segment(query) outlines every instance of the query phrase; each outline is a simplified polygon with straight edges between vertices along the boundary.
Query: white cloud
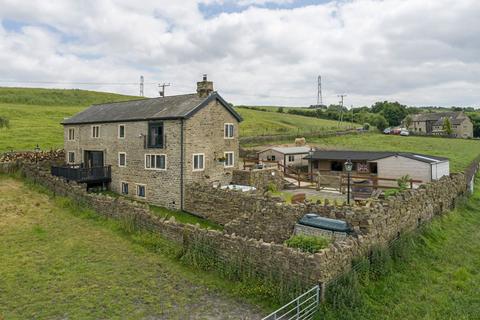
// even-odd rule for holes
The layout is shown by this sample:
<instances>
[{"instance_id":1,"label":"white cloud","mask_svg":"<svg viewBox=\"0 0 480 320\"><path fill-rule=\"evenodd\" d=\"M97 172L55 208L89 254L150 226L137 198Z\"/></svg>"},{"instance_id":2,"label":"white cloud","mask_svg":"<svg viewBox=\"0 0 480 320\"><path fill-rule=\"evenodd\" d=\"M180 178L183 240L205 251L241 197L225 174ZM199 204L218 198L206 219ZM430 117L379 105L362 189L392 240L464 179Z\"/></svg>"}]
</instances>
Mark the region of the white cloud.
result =
<instances>
[{"instance_id":1,"label":"white cloud","mask_svg":"<svg viewBox=\"0 0 480 320\"><path fill-rule=\"evenodd\" d=\"M245 0L239 4L247 7L244 11L204 17L196 1L144 1L140 3L128 1L26 1L0 0L0 18L9 28L0 28L0 60L9 62L0 64L2 78L29 80L62 81L135 82L142 73L148 82L155 80L173 83L169 93L191 92L202 73L208 73L220 93L233 103L307 105L316 102L316 78L319 73L323 78L325 102L337 103L337 93L347 93L346 104L370 104L377 100L390 99L413 105L480 105L477 87L480 81L480 21L480 3L473 0L427 0L423 1L405 0L378 1L374 0L341 1L288 9L270 9L253 6L269 3L292 3L292 0L264 1ZM134 86L100 86L101 89L134 94L139 90ZM149 84L146 92L154 97L157 87ZM206 0L201 3L228 3L220 1ZM12 29L12 21L22 23Z\"/></svg>"}]
</instances>

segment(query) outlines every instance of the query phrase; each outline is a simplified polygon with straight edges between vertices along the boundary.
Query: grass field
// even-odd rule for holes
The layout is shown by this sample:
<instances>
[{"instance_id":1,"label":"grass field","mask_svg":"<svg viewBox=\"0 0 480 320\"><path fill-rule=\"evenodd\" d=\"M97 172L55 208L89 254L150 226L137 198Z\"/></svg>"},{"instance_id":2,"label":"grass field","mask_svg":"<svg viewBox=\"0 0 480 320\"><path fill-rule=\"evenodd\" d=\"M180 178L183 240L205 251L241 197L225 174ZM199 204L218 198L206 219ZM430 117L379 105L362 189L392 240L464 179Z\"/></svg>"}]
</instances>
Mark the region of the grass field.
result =
<instances>
[{"instance_id":1,"label":"grass field","mask_svg":"<svg viewBox=\"0 0 480 320\"><path fill-rule=\"evenodd\" d=\"M63 144L63 132L60 123L63 119L83 110L90 105L96 103L134 99L140 98L109 93L79 90L40 89L20 88L0 88L0 116L7 117L10 121L11 129L0 129L0 152L15 150L33 150L37 144L44 150L52 148L61 148ZM292 134L304 132L331 130L335 130L339 127L336 121L318 119L294 115L266 112L239 108L238 110L245 120L240 126L241 136L269 135L280 134ZM349 124L344 124L340 127L349 127Z\"/></svg>"},{"instance_id":2,"label":"grass field","mask_svg":"<svg viewBox=\"0 0 480 320\"><path fill-rule=\"evenodd\" d=\"M307 139L308 144L324 150L332 150L336 149L345 150L361 150L380 151L413 152L446 157L450 159L450 168L452 172L458 172L463 171L474 158L480 154L480 141L467 139L454 139L430 137L418 137L410 136L406 137L393 135L388 135L369 133L368 134L350 135ZM292 143L294 141L277 141L270 144ZM248 148L261 149L265 145L259 145Z\"/></svg>"},{"instance_id":3,"label":"grass field","mask_svg":"<svg viewBox=\"0 0 480 320\"><path fill-rule=\"evenodd\" d=\"M245 290L234 283L226 282L198 270L187 269L175 259L176 247L154 235L138 232L126 233L117 222L103 219L92 212L76 208L65 198L50 198L47 194L38 192L38 187L26 185L19 180L0 175L0 319L201 319L205 318L222 319L229 317L236 320L239 314L259 319L258 308L229 297L237 290Z\"/></svg>"},{"instance_id":4,"label":"grass field","mask_svg":"<svg viewBox=\"0 0 480 320\"><path fill-rule=\"evenodd\" d=\"M7 117L10 121L10 129L0 129L0 152L15 150L33 150L37 144L43 150L63 147L63 131L60 123L65 117L69 117L94 103L100 103L110 101L118 101L140 98L109 93L80 90L41 89L19 88L0 88L0 116Z\"/></svg>"},{"instance_id":5,"label":"grass field","mask_svg":"<svg viewBox=\"0 0 480 320\"><path fill-rule=\"evenodd\" d=\"M330 307L326 307L317 319L413 319L480 319L480 311L480 183L477 179L476 191L466 204L440 218L436 219L418 234L406 239L407 253L402 259L396 259L394 263L387 264L387 270L388 274L375 281L363 276L358 276L362 279L359 291L360 300L358 304L334 310Z\"/></svg>"},{"instance_id":6,"label":"grass field","mask_svg":"<svg viewBox=\"0 0 480 320\"><path fill-rule=\"evenodd\" d=\"M240 126L240 135L243 137L263 135L290 134L309 132L332 131L345 128L351 128L352 124L343 122L339 127L339 122L335 121L315 118L275 112L266 112L242 108L238 108L237 111L241 114L244 119Z\"/></svg>"}]
</instances>

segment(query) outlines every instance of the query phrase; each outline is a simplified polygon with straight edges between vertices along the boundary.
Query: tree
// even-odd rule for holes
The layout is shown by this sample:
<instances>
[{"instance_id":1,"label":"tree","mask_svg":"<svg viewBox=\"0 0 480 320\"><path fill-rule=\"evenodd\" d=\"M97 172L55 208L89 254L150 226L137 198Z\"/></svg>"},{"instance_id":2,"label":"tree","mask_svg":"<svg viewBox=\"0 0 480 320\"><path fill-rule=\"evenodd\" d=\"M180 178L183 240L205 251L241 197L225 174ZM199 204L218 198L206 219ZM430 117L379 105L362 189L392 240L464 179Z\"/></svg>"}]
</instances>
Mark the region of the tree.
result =
<instances>
[{"instance_id":1,"label":"tree","mask_svg":"<svg viewBox=\"0 0 480 320\"><path fill-rule=\"evenodd\" d=\"M284 113L284 108L283 107L279 107L277 110L278 113Z\"/></svg>"},{"instance_id":2,"label":"tree","mask_svg":"<svg viewBox=\"0 0 480 320\"><path fill-rule=\"evenodd\" d=\"M9 119L5 117L0 116L0 129L5 128L9 128L10 126Z\"/></svg>"},{"instance_id":3,"label":"tree","mask_svg":"<svg viewBox=\"0 0 480 320\"><path fill-rule=\"evenodd\" d=\"M391 102L386 101L382 102L376 102L371 108L372 112L375 113L382 114L388 122L389 125L394 126L400 125L402 121L408 113L407 111L407 107L397 102Z\"/></svg>"},{"instance_id":4,"label":"tree","mask_svg":"<svg viewBox=\"0 0 480 320\"><path fill-rule=\"evenodd\" d=\"M371 121L372 124L376 126L378 130L382 131L386 128L387 128L389 123L388 122L385 118L384 116L380 115L376 115L373 121Z\"/></svg>"},{"instance_id":5,"label":"tree","mask_svg":"<svg viewBox=\"0 0 480 320\"><path fill-rule=\"evenodd\" d=\"M449 117L445 117L443 123L443 130L447 135L451 135L453 132L451 125L451 122Z\"/></svg>"},{"instance_id":6,"label":"tree","mask_svg":"<svg viewBox=\"0 0 480 320\"><path fill-rule=\"evenodd\" d=\"M405 119L404 123L407 129L409 129L411 126L413 122L413 120L411 116L409 114Z\"/></svg>"}]
</instances>

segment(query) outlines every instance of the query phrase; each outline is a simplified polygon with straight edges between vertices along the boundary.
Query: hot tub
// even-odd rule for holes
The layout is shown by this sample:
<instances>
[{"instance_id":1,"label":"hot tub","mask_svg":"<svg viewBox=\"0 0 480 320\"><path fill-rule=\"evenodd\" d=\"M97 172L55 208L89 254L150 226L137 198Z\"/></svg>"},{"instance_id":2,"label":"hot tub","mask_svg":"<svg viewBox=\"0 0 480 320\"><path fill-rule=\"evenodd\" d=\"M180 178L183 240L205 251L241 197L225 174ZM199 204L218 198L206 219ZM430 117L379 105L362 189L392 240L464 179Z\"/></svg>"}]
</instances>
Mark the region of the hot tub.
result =
<instances>
[{"instance_id":1,"label":"hot tub","mask_svg":"<svg viewBox=\"0 0 480 320\"><path fill-rule=\"evenodd\" d=\"M233 185L222 186L221 189L226 189L240 191L244 192L255 191L256 189L256 188L252 186L243 185L239 185L231 184Z\"/></svg>"}]
</instances>

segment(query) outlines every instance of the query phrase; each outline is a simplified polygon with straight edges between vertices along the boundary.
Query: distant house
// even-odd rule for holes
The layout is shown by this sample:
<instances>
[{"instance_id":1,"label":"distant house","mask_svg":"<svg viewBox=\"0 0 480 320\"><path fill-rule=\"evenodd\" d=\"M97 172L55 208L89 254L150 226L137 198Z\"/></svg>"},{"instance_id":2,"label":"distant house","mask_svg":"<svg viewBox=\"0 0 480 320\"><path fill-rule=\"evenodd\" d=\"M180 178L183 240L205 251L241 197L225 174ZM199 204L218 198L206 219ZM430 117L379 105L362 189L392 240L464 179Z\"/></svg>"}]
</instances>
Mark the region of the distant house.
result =
<instances>
[{"instance_id":1,"label":"distant house","mask_svg":"<svg viewBox=\"0 0 480 320\"><path fill-rule=\"evenodd\" d=\"M464 112L460 111L458 112L437 112L416 114L412 116L412 123L409 129L413 131L414 133L430 135L445 135L447 134L443 128L447 118L450 122L452 131L452 136L460 138L464 138L473 137L473 124L468 116Z\"/></svg>"},{"instance_id":2,"label":"distant house","mask_svg":"<svg viewBox=\"0 0 480 320\"><path fill-rule=\"evenodd\" d=\"M313 153L311 157L306 157L313 173L318 173L327 175L344 173L345 169L345 162L350 159L353 163L353 175L374 175L381 178L398 179L408 174L413 180L419 180L423 183L429 182L440 179L443 176L450 174L449 167L449 160L446 158L413 153L399 152L381 152L359 151L324 151L318 150Z\"/></svg>"},{"instance_id":3,"label":"distant house","mask_svg":"<svg viewBox=\"0 0 480 320\"><path fill-rule=\"evenodd\" d=\"M64 145L68 165L73 169L78 168L79 172L68 175L71 179L78 180L85 173L81 181L92 184L105 181L100 179L105 171L99 169L107 167L109 171L108 183L114 192L162 206L179 209L183 208L185 188L186 184L197 181L210 182L214 181L228 184L231 180L233 169L237 167L239 154L238 130L241 117L219 94L213 91L213 83L204 76L203 81L197 83L197 93L94 105L64 121Z\"/></svg>"},{"instance_id":4,"label":"distant house","mask_svg":"<svg viewBox=\"0 0 480 320\"><path fill-rule=\"evenodd\" d=\"M307 155L308 157L311 147L307 146L298 146L296 147L270 147L263 150L257 153L259 160L267 161L276 161L285 166L289 167L293 167L308 166L308 160L304 159Z\"/></svg>"}]
</instances>

